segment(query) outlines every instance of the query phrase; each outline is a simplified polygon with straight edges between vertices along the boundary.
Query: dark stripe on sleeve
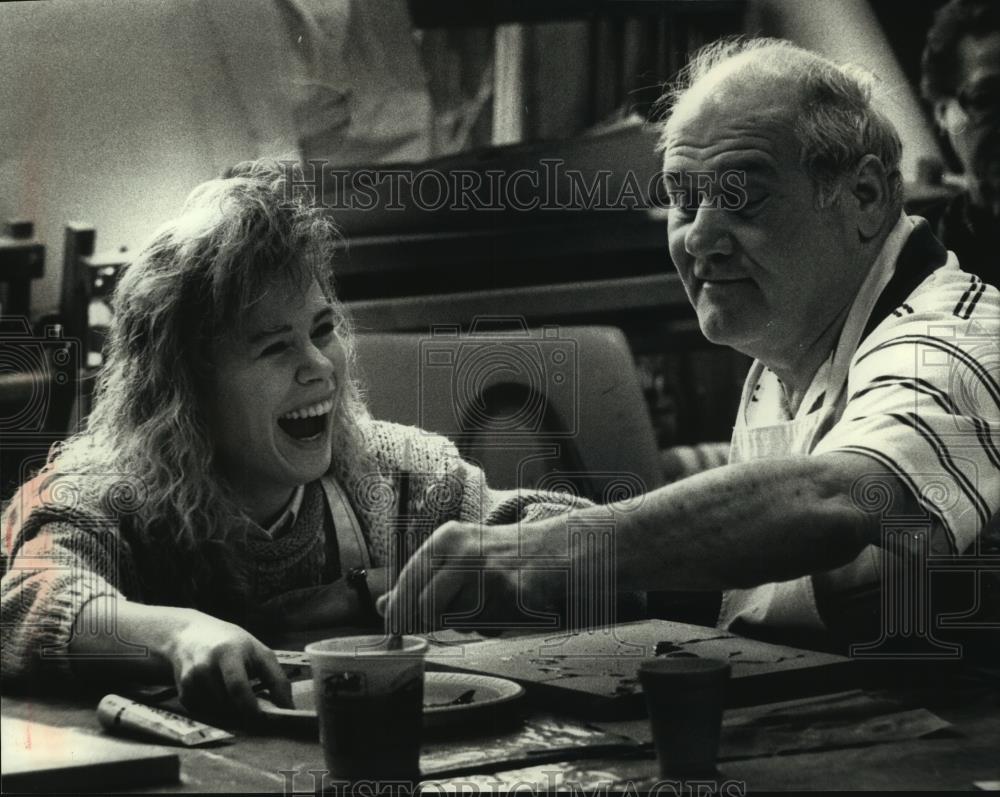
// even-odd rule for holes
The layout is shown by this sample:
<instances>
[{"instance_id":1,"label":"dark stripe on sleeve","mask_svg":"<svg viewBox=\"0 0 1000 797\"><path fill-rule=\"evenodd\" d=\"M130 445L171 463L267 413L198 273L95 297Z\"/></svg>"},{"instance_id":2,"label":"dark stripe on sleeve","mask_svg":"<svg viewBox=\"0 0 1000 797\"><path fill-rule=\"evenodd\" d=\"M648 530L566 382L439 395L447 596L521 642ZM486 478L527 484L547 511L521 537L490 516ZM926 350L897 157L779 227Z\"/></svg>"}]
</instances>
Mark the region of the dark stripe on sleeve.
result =
<instances>
[{"instance_id":1,"label":"dark stripe on sleeve","mask_svg":"<svg viewBox=\"0 0 1000 797\"><path fill-rule=\"evenodd\" d=\"M970 418L977 431L977 436L984 448L990 460L998 470L998 475L1000 475L1000 450L993 441L989 425L981 419L976 417L966 416Z\"/></svg>"},{"instance_id":2,"label":"dark stripe on sleeve","mask_svg":"<svg viewBox=\"0 0 1000 797\"><path fill-rule=\"evenodd\" d=\"M906 387L916 392L920 392L932 397L939 406L949 415L962 416L963 414L948 395L930 383L918 378L890 375L883 375L872 380L869 386L854 393L848 400L848 404L858 398L880 389L896 386Z\"/></svg>"},{"instance_id":3,"label":"dark stripe on sleeve","mask_svg":"<svg viewBox=\"0 0 1000 797\"><path fill-rule=\"evenodd\" d=\"M961 317L964 320L968 320L982 295L985 293L986 287L986 283L980 283L978 290L969 304L965 312Z\"/></svg>"},{"instance_id":4,"label":"dark stripe on sleeve","mask_svg":"<svg viewBox=\"0 0 1000 797\"><path fill-rule=\"evenodd\" d=\"M953 315L962 318L961 314L963 307L970 297L976 288L979 281L976 275L970 275L970 284L964 293L953 311Z\"/></svg>"},{"instance_id":5,"label":"dark stripe on sleeve","mask_svg":"<svg viewBox=\"0 0 1000 797\"><path fill-rule=\"evenodd\" d=\"M946 413L969 421L976 430L976 436L991 462L1000 470L1000 451L992 438L989 424L979 417L964 414L946 393L935 386L919 378L886 375L874 379L869 387L862 389L850 397L848 404L855 399L882 388L896 386L903 386L932 397L935 401Z\"/></svg>"},{"instance_id":6,"label":"dark stripe on sleeve","mask_svg":"<svg viewBox=\"0 0 1000 797\"><path fill-rule=\"evenodd\" d=\"M945 340L926 335L904 335L884 342L866 352L855 361L857 365L875 353L898 345L919 344L939 349L953 356L968 367L981 381L994 401L1000 406L1000 385L979 362L958 346Z\"/></svg>"},{"instance_id":7,"label":"dark stripe on sleeve","mask_svg":"<svg viewBox=\"0 0 1000 797\"><path fill-rule=\"evenodd\" d=\"M893 459L883 452L865 446L855 445L839 446L836 450L865 454L877 460L901 480L915 498L920 506L930 515L938 519L945 531L953 556L959 553L955 534L949 525L946 518L938 512L937 508L927 501L916 484L905 470L898 465Z\"/></svg>"},{"instance_id":8,"label":"dark stripe on sleeve","mask_svg":"<svg viewBox=\"0 0 1000 797\"><path fill-rule=\"evenodd\" d=\"M966 476L956 465L947 448L926 422L913 413L898 414L890 412L890 415L902 424L914 429L932 448L937 455L939 461L944 468L952 477L969 499L975 508L979 519L980 528L986 524L990 516L988 505Z\"/></svg>"}]
</instances>

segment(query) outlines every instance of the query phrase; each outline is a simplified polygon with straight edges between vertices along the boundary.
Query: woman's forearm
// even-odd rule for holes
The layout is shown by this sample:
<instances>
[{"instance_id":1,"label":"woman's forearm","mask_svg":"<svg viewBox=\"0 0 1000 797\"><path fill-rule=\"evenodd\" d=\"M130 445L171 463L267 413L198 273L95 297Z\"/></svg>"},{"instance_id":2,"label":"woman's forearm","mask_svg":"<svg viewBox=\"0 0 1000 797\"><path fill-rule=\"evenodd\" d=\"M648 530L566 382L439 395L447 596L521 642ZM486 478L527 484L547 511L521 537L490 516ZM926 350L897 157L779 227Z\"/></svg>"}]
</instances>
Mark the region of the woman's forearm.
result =
<instances>
[{"instance_id":1,"label":"woman's forearm","mask_svg":"<svg viewBox=\"0 0 1000 797\"><path fill-rule=\"evenodd\" d=\"M173 675L170 660L171 645L176 636L193 621L196 611L184 608L148 605L110 596L101 596L86 603L77 616L68 648L74 671L83 677L123 677L141 680L172 680Z\"/></svg>"},{"instance_id":2,"label":"woman's forearm","mask_svg":"<svg viewBox=\"0 0 1000 797\"><path fill-rule=\"evenodd\" d=\"M77 618L69 648L74 670L82 676L103 679L113 677L175 683L181 701L190 711L226 712L249 716L260 710L250 682L259 678L279 705L291 707L290 686L273 652L243 628L193 609L146 605L106 596L86 603Z\"/></svg>"}]
</instances>

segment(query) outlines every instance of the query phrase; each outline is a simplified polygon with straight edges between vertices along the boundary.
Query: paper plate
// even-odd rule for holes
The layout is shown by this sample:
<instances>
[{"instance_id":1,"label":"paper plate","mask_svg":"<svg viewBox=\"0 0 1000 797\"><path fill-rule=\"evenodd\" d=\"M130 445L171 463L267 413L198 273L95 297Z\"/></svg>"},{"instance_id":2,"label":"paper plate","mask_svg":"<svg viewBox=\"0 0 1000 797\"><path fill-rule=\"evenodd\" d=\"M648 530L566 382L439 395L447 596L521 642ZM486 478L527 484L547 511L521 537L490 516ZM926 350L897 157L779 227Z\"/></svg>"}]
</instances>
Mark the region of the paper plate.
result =
<instances>
[{"instance_id":1,"label":"paper plate","mask_svg":"<svg viewBox=\"0 0 1000 797\"><path fill-rule=\"evenodd\" d=\"M521 699L524 693L523 687L512 681L497 677L474 674L438 672L426 672L424 687L424 728L435 728L477 722L486 715L508 708ZM267 719L288 727L303 729L317 729L318 718L316 714L312 680L303 680L291 683L294 709L279 708L265 697L257 698L261 709Z\"/></svg>"}]
</instances>

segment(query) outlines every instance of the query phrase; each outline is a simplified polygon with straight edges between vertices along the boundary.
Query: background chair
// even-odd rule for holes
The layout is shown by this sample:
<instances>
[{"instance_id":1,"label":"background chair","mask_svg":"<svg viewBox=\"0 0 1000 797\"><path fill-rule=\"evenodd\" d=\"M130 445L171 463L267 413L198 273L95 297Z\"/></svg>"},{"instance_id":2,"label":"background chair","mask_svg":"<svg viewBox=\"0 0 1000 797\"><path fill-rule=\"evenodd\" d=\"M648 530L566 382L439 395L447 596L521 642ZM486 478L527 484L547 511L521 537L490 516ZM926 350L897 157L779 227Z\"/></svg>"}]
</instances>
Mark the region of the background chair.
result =
<instances>
[{"instance_id":1,"label":"background chair","mask_svg":"<svg viewBox=\"0 0 1000 797\"><path fill-rule=\"evenodd\" d=\"M514 322L511 327L486 330L480 324L464 335L455 327L435 327L430 334L364 333L358 335L358 356L363 380L370 390L369 405L375 417L424 428L451 437L465 457L482 465L491 483L499 487L562 489L603 503L647 492L664 483L655 438L626 339L619 329L611 327L552 327L530 330Z\"/></svg>"}]
</instances>

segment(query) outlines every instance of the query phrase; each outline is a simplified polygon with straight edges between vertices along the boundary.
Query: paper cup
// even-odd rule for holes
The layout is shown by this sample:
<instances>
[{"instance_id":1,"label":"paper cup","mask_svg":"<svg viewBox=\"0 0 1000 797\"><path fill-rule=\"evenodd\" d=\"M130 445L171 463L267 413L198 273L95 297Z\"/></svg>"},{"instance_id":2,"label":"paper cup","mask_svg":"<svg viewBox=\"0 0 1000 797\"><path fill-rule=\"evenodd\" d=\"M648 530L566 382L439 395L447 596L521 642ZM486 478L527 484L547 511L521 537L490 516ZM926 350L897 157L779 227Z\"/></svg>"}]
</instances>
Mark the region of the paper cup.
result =
<instances>
[{"instance_id":1,"label":"paper cup","mask_svg":"<svg viewBox=\"0 0 1000 797\"><path fill-rule=\"evenodd\" d=\"M427 641L416 637L404 637L399 649L388 649L385 636L373 635L329 639L307 645L305 651L311 662L321 742L330 777L333 781L418 782L423 709L424 659L428 645Z\"/></svg>"}]
</instances>

